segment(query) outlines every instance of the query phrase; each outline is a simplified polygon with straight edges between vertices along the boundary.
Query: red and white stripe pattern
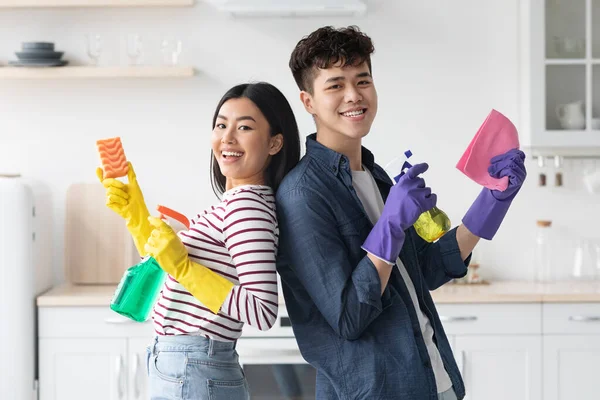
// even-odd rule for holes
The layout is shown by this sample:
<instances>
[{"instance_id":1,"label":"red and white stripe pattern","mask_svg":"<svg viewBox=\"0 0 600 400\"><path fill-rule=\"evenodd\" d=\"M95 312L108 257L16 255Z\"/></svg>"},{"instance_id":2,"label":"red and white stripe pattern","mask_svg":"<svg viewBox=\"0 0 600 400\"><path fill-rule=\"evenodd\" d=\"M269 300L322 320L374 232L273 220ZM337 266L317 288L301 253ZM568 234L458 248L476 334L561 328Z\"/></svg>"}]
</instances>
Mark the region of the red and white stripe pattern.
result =
<instances>
[{"instance_id":1,"label":"red and white stripe pattern","mask_svg":"<svg viewBox=\"0 0 600 400\"><path fill-rule=\"evenodd\" d=\"M240 337L244 322L262 330L268 330L274 324L278 310L277 278L275 261L278 242L278 228L275 210L275 201L272 189L266 186L246 185L225 192L222 202L206 210L191 221L190 229L179 233L192 261L206 266L235 284L218 314L214 314L169 275L153 312L155 332L159 335L172 335L183 334L200 335L219 341L233 341Z\"/></svg>"}]
</instances>

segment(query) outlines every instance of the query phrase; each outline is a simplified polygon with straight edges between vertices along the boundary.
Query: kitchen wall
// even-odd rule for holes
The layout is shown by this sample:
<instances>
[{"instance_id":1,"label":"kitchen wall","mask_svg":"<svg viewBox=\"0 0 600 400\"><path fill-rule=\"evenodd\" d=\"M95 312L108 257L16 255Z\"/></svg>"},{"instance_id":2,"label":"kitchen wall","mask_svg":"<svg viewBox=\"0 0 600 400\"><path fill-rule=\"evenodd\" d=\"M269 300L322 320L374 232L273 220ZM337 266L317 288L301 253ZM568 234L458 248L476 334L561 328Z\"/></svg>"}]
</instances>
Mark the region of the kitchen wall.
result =
<instances>
[{"instance_id":1,"label":"kitchen wall","mask_svg":"<svg viewBox=\"0 0 600 400\"><path fill-rule=\"evenodd\" d=\"M521 126L521 79L519 65L518 0L396 1L371 0L369 16L361 18L268 19L234 19L217 11L213 4L202 2L189 9L103 9L1 10L0 15L0 64L12 59L22 40L52 40L72 63L87 63L83 37L88 32L100 33L105 41L101 64L122 65L127 63L124 38L127 33L140 33L144 39L144 61L152 65L160 62L159 41L170 35L184 40L181 63L194 65L200 73L191 80L80 80L0 81L0 172L18 172L34 183L46 228L43 241L52 270L44 272L56 283L63 280L63 237L65 193L69 185L76 182L94 182L98 162L95 140L120 135L128 157L133 163L150 208L159 202L191 215L216 201L209 184L209 142L212 112L221 95L233 84L254 80L267 80L281 88L294 107L303 135L312 132L314 125L299 103L297 89L287 66L290 53L298 39L320 26L357 24L375 40L374 73L379 96L378 118L365 142L382 165L407 148L432 165L425 178L438 195L440 205L456 224L477 195L479 188L453 167L491 107L502 112ZM551 218L559 231L594 235L594 228L588 224L598 216L597 200L572 183L580 179L581 165L567 165L565 175L566 188L537 188L536 165L529 163L530 176L494 241L481 244L475 252L484 276L493 279L529 279L533 270L527 254L531 253L536 218ZM569 261L568 247L562 247L565 260Z\"/></svg>"}]
</instances>

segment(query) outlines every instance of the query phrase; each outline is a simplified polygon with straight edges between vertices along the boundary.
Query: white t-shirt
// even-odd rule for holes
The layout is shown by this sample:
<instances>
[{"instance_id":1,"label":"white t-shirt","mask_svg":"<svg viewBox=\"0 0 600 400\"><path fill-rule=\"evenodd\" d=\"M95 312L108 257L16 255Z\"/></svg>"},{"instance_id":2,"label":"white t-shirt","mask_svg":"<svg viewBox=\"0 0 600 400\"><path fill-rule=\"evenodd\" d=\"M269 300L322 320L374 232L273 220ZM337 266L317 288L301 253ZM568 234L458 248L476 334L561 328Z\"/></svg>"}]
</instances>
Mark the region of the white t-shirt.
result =
<instances>
[{"instance_id":1,"label":"white t-shirt","mask_svg":"<svg viewBox=\"0 0 600 400\"><path fill-rule=\"evenodd\" d=\"M415 288L413 283L402 261L398 257L396 264L403 279L406 285L415 309L419 324L430 359L434 373L438 394L446 391L452 387L452 383L445 369L438 349L433 340L434 331L427 316L420 309ZM371 222L375 224L381 215L384 205L383 200L375 181L368 170L365 167L363 171L352 171L353 186Z\"/></svg>"}]
</instances>

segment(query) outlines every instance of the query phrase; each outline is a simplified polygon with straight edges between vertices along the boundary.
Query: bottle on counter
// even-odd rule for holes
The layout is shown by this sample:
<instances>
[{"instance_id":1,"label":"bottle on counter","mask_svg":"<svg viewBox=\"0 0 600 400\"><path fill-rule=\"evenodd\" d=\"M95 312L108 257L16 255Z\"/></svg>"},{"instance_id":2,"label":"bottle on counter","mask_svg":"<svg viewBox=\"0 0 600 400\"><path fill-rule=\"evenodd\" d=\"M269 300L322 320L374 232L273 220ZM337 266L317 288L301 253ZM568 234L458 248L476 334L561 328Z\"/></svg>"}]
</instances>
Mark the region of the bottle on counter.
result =
<instances>
[{"instance_id":1,"label":"bottle on counter","mask_svg":"<svg viewBox=\"0 0 600 400\"><path fill-rule=\"evenodd\" d=\"M537 228L536 228L534 252L534 281L541 283L552 282L556 280L556 273L553 256L553 237L551 227L553 222L549 220L537 220L536 223Z\"/></svg>"},{"instance_id":2,"label":"bottle on counter","mask_svg":"<svg viewBox=\"0 0 600 400\"><path fill-rule=\"evenodd\" d=\"M572 278L576 280L591 281L598 279L598 268L600 267L598 255L599 255L600 248L589 239L581 237L582 238L577 239L574 248L574 252Z\"/></svg>"}]
</instances>

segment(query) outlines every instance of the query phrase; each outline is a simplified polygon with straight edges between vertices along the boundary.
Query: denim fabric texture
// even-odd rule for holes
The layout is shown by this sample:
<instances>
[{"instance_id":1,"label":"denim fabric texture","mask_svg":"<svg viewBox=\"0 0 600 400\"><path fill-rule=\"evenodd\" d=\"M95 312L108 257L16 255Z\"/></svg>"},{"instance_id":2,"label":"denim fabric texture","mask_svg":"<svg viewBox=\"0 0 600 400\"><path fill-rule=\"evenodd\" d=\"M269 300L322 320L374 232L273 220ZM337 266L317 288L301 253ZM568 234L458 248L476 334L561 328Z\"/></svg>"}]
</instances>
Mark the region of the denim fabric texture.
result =
<instances>
[{"instance_id":1,"label":"denim fabric texture","mask_svg":"<svg viewBox=\"0 0 600 400\"><path fill-rule=\"evenodd\" d=\"M201 336L175 335L173 336L157 336L154 340L154 344L147 349L147 363L149 382L148 392L151 400L250 400L249 389L235 349L235 342L219 342Z\"/></svg>"},{"instance_id":2,"label":"denim fabric texture","mask_svg":"<svg viewBox=\"0 0 600 400\"><path fill-rule=\"evenodd\" d=\"M298 344L305 360L317 369L317 400L385 399L424 400L439 400L434 375L415 311L406 286L397 268L393 268L389 282L383 294L377 270L361 247L372 226L352 185L351 171L347 157L318 143L314 134L307 138L305 155L300 162L285 178L276 195L280 234L277 268L281 278L286 305ZM420 307L429 319L434 330L434 338L458 399L465 397L464 385L430 292L451 280L465 275L470 258L462 260L456 237L456 227L434 243L429 243L420 238L412 227L407 231L400 257L416 289ZM372 174L385 201L392 183L384 170L375 163L372 153L362 147L362 163Z\"/></svg>"}]
</instances>

